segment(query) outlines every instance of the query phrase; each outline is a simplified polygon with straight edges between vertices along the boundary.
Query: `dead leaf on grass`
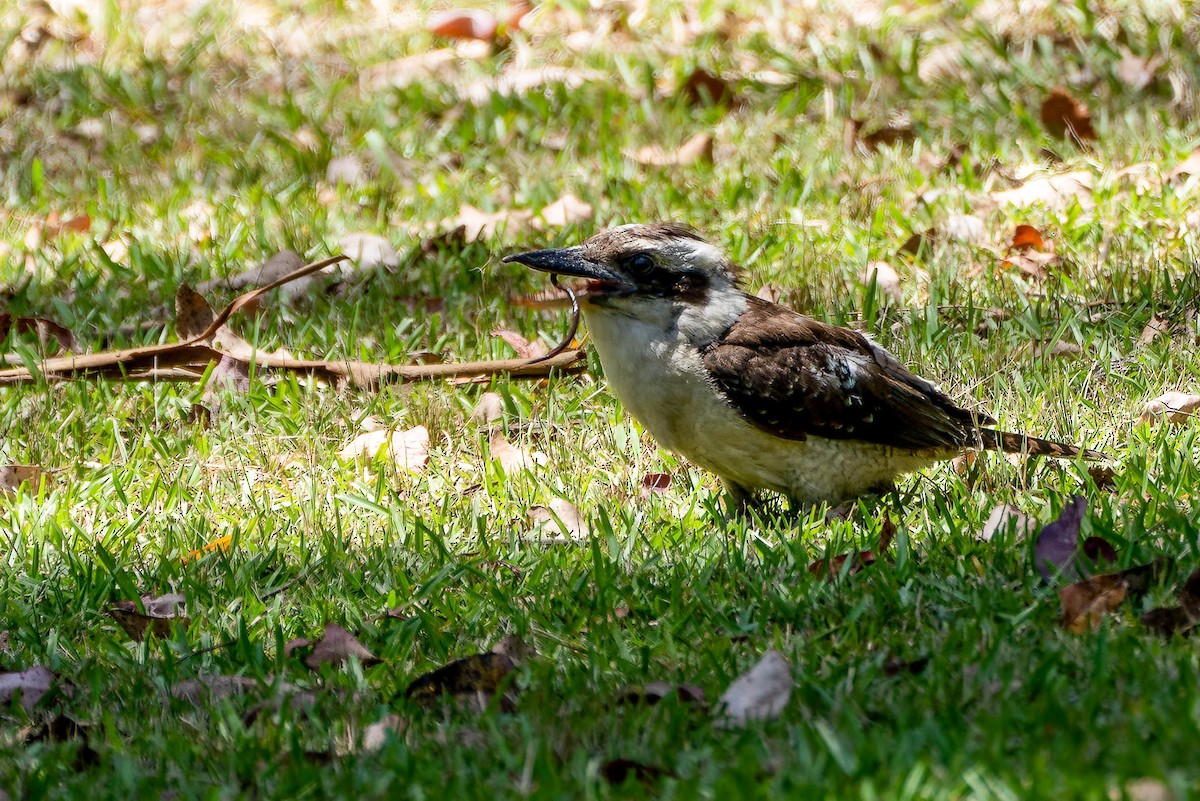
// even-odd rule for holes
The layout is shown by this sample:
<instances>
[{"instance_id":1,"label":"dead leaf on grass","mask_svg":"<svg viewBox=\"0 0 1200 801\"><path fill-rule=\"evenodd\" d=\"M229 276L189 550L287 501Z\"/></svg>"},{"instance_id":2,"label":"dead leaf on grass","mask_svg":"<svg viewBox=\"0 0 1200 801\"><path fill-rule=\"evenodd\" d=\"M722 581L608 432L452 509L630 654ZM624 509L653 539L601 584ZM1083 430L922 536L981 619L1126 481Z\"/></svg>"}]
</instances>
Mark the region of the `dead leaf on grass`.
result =
<instances>
[{"instance_id":1,"label":"dead leaf on grass","mask_svg":"<svg viewBox=\"0 0 1200 801\"><path fill-rule=\"evenodd\" d=\"M11 464L0 466L0 494L7 493L16 493L25 485L32 491L37 489L40 480L45 473L40 467L33 465Z\"/></svg>"},{"instance_id":2,"label":"dead leaf on grass","mask_svg":"<svg viewBox=\"0 0 1200 801\"><path fill-rule=\"evenodd\" d=\"M471 420L477 424L486 426L502 418L504 413L504 401L500 394L493 392L484 392L472 411Z\"/></svg>"},{"instance_id":3,"label":"dead leaf on grass","mask_svg":"<svg viewBox=\"0 0 1200 801\"><path fill-rule=\"evenodd\" d=\"M425 468L429 460L430 436L425 426L417 426L404 431L384 429L364 433L357 436L338 453L340 459L347 461L361 457L371 460L386 449L388 455L397 468L411 472L420 472Z\"/></svg>"},{"instance_id":4,"label":"dead leaf on grass","mask_svg":"<svg viewBox=\"0 0 1200 801\"><path fill-rule=\"evenodd\" d=\"M37 335L42 352L51 353L50 344L53 340L62 351L72 353L80 352L76 337L71 330L52 320L40 317L13 317L6 313L0 313L0 342L4 341L10 333L21 334L33 333Z\"/></svg>"},{"instance_id":5,"label":"dead leaf on grass","mask_svg":"<svg viewBox=\"0 0 1200 801\"><path fill-rule=\"evenodd\" d=\"M889 263L882 261L876 261L868 264L861 278L863 285L868 287L874 280L876 292L876 297L882 299L885 303L889 301L898 305L902 304L903 300L900 277L896 270Z\"/></svg>"},{"instance_id":6,"label":"dead leaf on grass","mask_svg":"<svg viewBox=\"0 0 1200 801\"><path fill-rule=\"evenodd\" d=\"M896 526L886 514L881 529L878 549L874 551L869 549L854 553L840 554L828 559L818 559L809 564L808 570L811 575L823 576L831 580L841 577L844 566L848 560L853 560L848 571L848 575L853 575L875 562L878 557L888 552L896 531Z\"/></svg>"},{"instance_id":7,"label":"dead leaf on grass","mask_svg":"<svg viewBox=\"0 0 1200 801\"><path fill-rule=\"evenodd\" d=\"M1144 406L1139 420L1146 422L1163 419L1172 424L1182 424L1188 421L1200 411L1200 395L1174 391L1169 391L1160 396L1149 401Z\"/></svg>"},{"instance_id":8,"label":"dead leaf on grass","mask_svg":"<svg viewBox=\"0 0 1200 801\"><path fill-rule=\"evenodd\" d=\"M675 166L686 166L698 163L713 163L713 137L707 133L697 133L674 151L668 153L658 144L647 145L634 152L626 151L626 156L643 165L660 167Z\"/></svg>"},{"instance_id":9,"label":"dead leaf on grass","mask_svg":"<svg viewBox=\"0 0 1200 801\"><path fill-rule=\"evenodd\" d=\"M1179 606L1157 608L1149 611L1142 616L1142 622L1153 631L1164 636L1171 636L1190 632L1200 624L1200 570L1196 570L1188 578L1178 596L1180 602Z\"/></svg>"},{"instance_id":10,"label":"dead leaf on grass","mask_svg":"<svg viewBox=\"0 0 1200 801\"><path fill-rule=\"evenodd\" d=\"M590 529L586 520L574 505L562 498L553 498L547 506L533 506L527 514L534 525L534 531L540 535L546 532L551 532L549 537L543 536L543 541L556 542L572 542L589 539Z\"/></svg>"},{"instance_id":11,"label":"dead leaf on grass","mask_svg":"<svg viewBox=\"0 0 1200 801\"><path fill-rule=\"evenodd\" d=\"M557 200L542 208L536 217L532 219L532 226L538 230L545 230L549 228L561 228L569 225L587 221L592 219L594 214L593 207L587 202L568 192Z\"/></svg>"},{"instance_id":12,"label":"dead leaf on grass","mask_svg":"<svg viewBox=\"0 0 1200 801\"><path fill-rule=\"evenodd\" d=\"M447 38L487 41L495 41L499 27L499 22L494 15L487 11L478 9L457 9L430 13L426 23L426 29L433 34Z\"/></svg>"},{"instance_id":13,"label":"dead leaf on grass","mask_svg":"<svg viewBox=\"0 0 1200 801\"><path fill-rule=\"evenodd\" d=\"M1167 175L1168 182L1178 182L1183 179L1200 174L1200 147L1193 151L1173 168L1170 171Z\"/></svg>"},{"instance_id":14,"label":"dead leaf on grass","mask_svg":"<svg viewBox=\"0 0 1200 801\"><path fill-rule=\"evenodd\" d=\"M1092 196L1093 178L1090 172L1082 170L1050 176L1031 178L1013 189L990 192L990 198L1000 206L1008 205L1020 208L1042 205L1049 209L1060 211L1065 210L1072 201L1077 202L1085 211L1095 206Z\"/></svg>"},{"instance_id":15,"label":"dead leaf on grass","mask_svg":"<svg viewBox=\"0 0 1200 801\"><path fill-rule=\"evenodd\" d=\"M1098 628L1104 616L1117 610L1126 599L1145 594L1156 579L1165 571L1169 564L1165 559L1160 558L1151 563L1110 574L1095 575L1061 588L1059 592L1062 611L1060 622L1063 628L1076 633L1080 633Z\"/></svg>"},{"instance_id":16,"label":"dead leaf on grass","mask_svg":"<svg viewBox=\"0 0 1200 801\"><path fill-rule=\"evenodd\" d=\"M751 670L735 679L718 701L718 724L724 726L743 726L753 720L771 720L779 716L787 703L795 683L789 662L776 649L769 649Z\"/></svg>"},{"instance_id":17,"label":"dead leaf on grass","mask_svg":"<svg viewBox=\"0 0 1200 801\"><path fill-rule=\"evenodd\" d=\"M997 505L991 512L979 536L980 541L988 542L994 539L997 535L1007 535L1012 537L1014 541L1018 542L1022 541L1038 527L1035 520L1014 506L1006 505Z\"/></svg>"},{"instance_id":18,"label":"dead leaf on grass","mask_svg":"<svg viewBox=\"0 0 1200 801\"><path fill-rule=\"evenodd\" d=\"M642 685L632 685L622 690L616 700L618 704L651 706L668 699L674 699L682 703L706 706L708 701L702 688L692 684L655 681Z\"/></svg>"},{"instance_id":19,"label":"dead leaf on grass","mask_svg":"<svg viewBox=\"0 0 1200 801\"><path fill-rule=\"evenodd\" d=\"M395 713L388 713L384 718L367 726L363 731L361 742L362 751L370 753L380 750L390 737L398 738L403 736L409 725L408 721Z\"/></svg>"},{"instance_id":20,"label":"dead leaf on grass","mask_svg":"<svg viewBox=\"0 0 1200 801\"><path fill-rule=\"evenodd\" d=\"M141 600L141 610L138 609L138 602L124 601L116 603L106 611L126 632L133 641L142 642L148 634L161 639L171 637L173 628L177 626L186 629L190 624L190 619L186 615L186 597L178 593L169 593L158 597L144 596Z\"/></svg>"},{"instance_id":21,"label":"dead leaf on grass","mask_svg":"<svg viewBox=\"0 0 1200 801\"><path fill-rule=\"evenodd\" d=\"M1040 112L1042 122L1047 131L1054 137L1064 137L1069 136L1078 143L1098 139L1092 126L1090 112L1085 104L1077 100L1064 89L1059 88L1050 92L1042 102Z\"/></svg>"},{"instance_id":22,"label":"dead leaf on grass","mask_svg":"<svg viewBox=\"0 0 1200 801\"><path fill-rule=\"evenodd\" d=\"M339 240L338 247L357 267L361 271L369 271L379 267L394 268L399 265L399 255L386 238L370 233L359 232L345 235Z\"/></svg>"},{"instance_id":23,"label":"dead leaf on grass","mask_svg":"<svg viewBox=\"0 0 1200 801\"><path fill-rule=\"evenodd\" d=\"M1015 267L1022 273L1038 280L1045 280L1049 274L1049 267L1060 260L1054 252L1054 243L1045 239L1039 229L1027 224L1020 224L1014 230L1013 237L1001 266Z\"/></svg>"},{"instance_id":24,"label":"dead leaf on grass","mask_svg":"<svg viewBox=\"0 0 1200 801\"><path fill-rule=\"evenodd\" d=\"M491 239L502 233L508 236L519 233L530 228L534 216L530 210L503 210L489 213L465 203L460 209L459 214L451 223L455 227L462 227L465 241L472 242L484 239Z\"/></svg>"},{"instance_id":25,"label":"dead leaf on grass","mask_svg":"<svg viewBox=\"0 0 1200 801\"><path fill-rule=\"evenodd\" d=\"M675 90L674 95L682 99L690 105L716 105L733 104L737 102L737 94L732 84L717 75L703 68L696 68Z\"/></svg>"},{"instance_id":26,"label":"dead leaf on grass","mask_svg":"<svg viewBox=\"0 0 1200 801\"><path fill-rule=\"evenodd\" d=\"M322 665L328 664L337 668L356 658L365 668L382 662L343 627L333 623L326 623L322 636L303 657L302 661L309 668L315 671L320 669ZM289 654L303 649L309 642L305 640L295 640Z\"/></svg>"},{"instance_id":27,"label":"dead leaf on grass","mask_svg":"<svg viewBox=\"0 0 1200 801\"><path fill-rule=\"evenodd\" d=\"M549 349L542 341L536 340L532 343L519 333L508 329L499 328L492 331L492 336L498 337L511 347L519 357L527 359L537 358L545 355Z\"/></svg>"},{"instance_id":28,"label":"dead leaf on grass","mask_svg":"<svg viewBox=\"0 0 1200 801\"><path fill-rule=\"evenodd\" d=\"M516 661L507 654L487 652L458 659L419 677L410 683L404 694L407 698L422 706L431 706L445 699L451 700L458 706L482 711L486 709L497 692L511 683L506 679L516 670ZM514 689L509 685L500 705L510 709L514 700Z\"/></svg>"},{"instance_id":29,"label":"dead leaf on grass","mask_svg":"<svg viewBox=\"0 0 1200 801\"><path fill-rule=\"evenodd\" d=\"M355 156L346 156L331 158L327 164L325 180L328 184L335 186L342 184L348 187L356 188L365 185L368 179L367 171L362 162Z\"/></svg>"},{"instance_id":30,"label":"dead leaf on grass","mask_svg":"<svg viewBox=\"0 0 1200 801\"><path fill-rule=\"evenodd\" d=\"M32 711L39 701L49 692L55 681L57 675L47 667L38 665L22 671L14 672L0 672L0 707L7 707L15 698L19 698L22 706L27 712Z\"/></svg>"},{"instance_id":31,"label":"dead leaf on grass","mask_svg":"<svg viewBox=\"0 0 1200 801\"><path fill-rule=\"evenodd\" d=\"M624 758L607 759L599 765L599 773L606 782L616 785L621 785L632 779L640 783L649 783L667 776L674 776L672 772L664 768L635 760Z\"/></svg>"},{"instance_id":32,"label":"dead leaf on grass","mask_svg":"<svg viewBox=\"0 0 1200 801\"><path fill-rule=\"evenodd\" d=\"M1139 92L1146 88L1155 80L1157 71L1164 63L1162 57L1157 55L1147 58L1142 57L1126 51L1117 65L1115 71L1116 76L1121 83L1134 92Z\"/></svg>"},{"instance_id":33,"label":"dead leaf on grass","mask_svg":"<svg viewBox=\"0 0 1200 801\"><path fill-rule=\"evenodd\" d=\"M494 94L503 97L521 96L537 90L560 86L567 91L573 91L588 83L604 79L604 74L598 71L558 67L545 67L530 69L510 69L502 73L496 78L483 78L472 83L463 88L460 95L463 99L475 105L486 104Z\"/></svg>"},{"instance_id":34,"label":"dead leaf on grass","mask_svg":"<svg viewBox=\"0 0 1200 801\"><path fill-rule=\"evenodd\" d=\"M957 214L946 218L939 227L939 232L947 239L971 245L981 245L987 240L987 229L985 220L975 215Z\"/></svg>"},{"instance_id":35,"label":"dead leaf on grass","mask_svg":"<svg viewBox=\"0 0 1200 801\"><path fill-rule=\"evenodd\" d=\"M536 466L545 465L548 460L545 454L535 451L531 452L513 445L509 442L502 432L498 430L492 432L489 441L489 448L491 457L499 462L506 474L525 470L529 470Z\"/></svg>"},{"instance_id":36,"label":"dead leaf on grass","mask_svg":"<svg viewBox=\"0 0 1200 801\"><path fill-rule=\"evenodd\" d=\"M666 493L670 487L672 482L672 475L667 473L647 473L642 478L642 485L641 494L643 498L647 498L652 495L661 495Z\"/></svg>"}]
</instances>

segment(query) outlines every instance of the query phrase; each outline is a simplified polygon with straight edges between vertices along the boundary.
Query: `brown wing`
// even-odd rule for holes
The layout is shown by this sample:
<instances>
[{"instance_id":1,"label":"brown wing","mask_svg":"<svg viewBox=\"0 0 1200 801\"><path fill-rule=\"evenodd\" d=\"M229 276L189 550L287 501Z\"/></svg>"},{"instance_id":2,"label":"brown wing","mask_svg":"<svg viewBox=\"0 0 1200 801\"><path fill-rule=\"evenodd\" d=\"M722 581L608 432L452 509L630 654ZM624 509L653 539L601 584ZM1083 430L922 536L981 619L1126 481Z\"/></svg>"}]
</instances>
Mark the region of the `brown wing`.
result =
<instances>
[{"instance_id":1,"label":"brown wing","mask_svg":"<svg viewBox=\"0 0 1200 801\"><path fill-rule=\"evenodd\" d=\"M980 444L979 425L993 422L989 417L962 409L948 396L906 369L888 352L856 332L820 322L756 298L748 297L749 309L722 337L702 349L704 363L718 388L751 423L778 436L800 440L812 435L835 439L858 440L911 449L953 448Z\"/></svg>"}]
</instances>

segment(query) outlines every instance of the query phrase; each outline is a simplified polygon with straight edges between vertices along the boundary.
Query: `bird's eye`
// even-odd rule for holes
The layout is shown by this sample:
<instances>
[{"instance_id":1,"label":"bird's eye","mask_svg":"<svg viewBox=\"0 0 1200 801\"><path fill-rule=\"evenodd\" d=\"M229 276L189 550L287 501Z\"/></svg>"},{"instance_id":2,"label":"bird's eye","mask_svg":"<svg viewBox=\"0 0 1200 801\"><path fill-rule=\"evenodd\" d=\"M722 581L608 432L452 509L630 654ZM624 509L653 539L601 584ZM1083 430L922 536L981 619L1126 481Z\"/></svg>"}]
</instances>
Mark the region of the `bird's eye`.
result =
<instances>
[{"instance_id":1,"label":"bird's eye","mask_svg":"<svg viewBox=\"0 0 1200 801\"><path fill-rule=\"evenodd\" d=\"M626 264L629 269L634 272L644 274L650 272L655 266L654 260L648 254L640 253L632 256L627 260Z\"/></svg>"}]
</instances>

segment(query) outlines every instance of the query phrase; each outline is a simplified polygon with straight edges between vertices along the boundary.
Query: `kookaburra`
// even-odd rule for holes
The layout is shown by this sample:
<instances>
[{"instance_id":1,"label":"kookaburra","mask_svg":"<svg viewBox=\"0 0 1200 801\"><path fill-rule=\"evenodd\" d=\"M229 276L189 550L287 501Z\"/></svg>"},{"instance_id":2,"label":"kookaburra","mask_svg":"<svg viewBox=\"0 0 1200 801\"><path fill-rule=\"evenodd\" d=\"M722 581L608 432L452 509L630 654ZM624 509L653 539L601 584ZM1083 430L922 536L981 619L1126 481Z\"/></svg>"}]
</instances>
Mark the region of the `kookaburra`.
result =
<instances>
[{"instance_id":1,"label":"kookaburra","mask_svg":"<svg viewBox=\"0 0 1200 801\"><path fill-rule=\"evenodd\" d=\"M1061 457L1103 458L1103 454L1030 436L991 430L992 417L962 408L932 384L909 371L885 349L857 331L827 324L742 292L730 259L687 227L671 223L626 225L607 230L576 246L511 255L505 258L545 272L588 279L579 303L608 381L618 398L660 444L720 476L735 502L747 503L756 490L773 490L802 505L835 504L890 487L895 477L976 448Z\"/></svg>"}]
</instances>

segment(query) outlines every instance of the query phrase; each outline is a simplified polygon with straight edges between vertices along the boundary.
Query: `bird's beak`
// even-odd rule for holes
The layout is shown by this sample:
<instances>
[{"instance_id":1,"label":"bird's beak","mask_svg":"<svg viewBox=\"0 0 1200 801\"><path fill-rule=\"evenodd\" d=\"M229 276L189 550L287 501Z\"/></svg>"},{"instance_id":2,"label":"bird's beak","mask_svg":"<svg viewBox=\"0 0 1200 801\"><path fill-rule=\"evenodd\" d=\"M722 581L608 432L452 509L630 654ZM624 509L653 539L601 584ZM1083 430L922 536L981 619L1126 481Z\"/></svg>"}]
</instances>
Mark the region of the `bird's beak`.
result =
<instances>
[{"instance_id":1,"label":"bird's beak","mask_svg":"<svg viewBox=\"0 0 1200 801\"><path fill-rule=\"evenodd\" d=\"M516 262L540 271L587 279L589 283L586 290L586 295L602 295L627 294L634 289L625 278L599 263L588 258L582 245L567 248L540 250L506 256L502 261L506 263Z\"/></svg>"}]
</instances>

